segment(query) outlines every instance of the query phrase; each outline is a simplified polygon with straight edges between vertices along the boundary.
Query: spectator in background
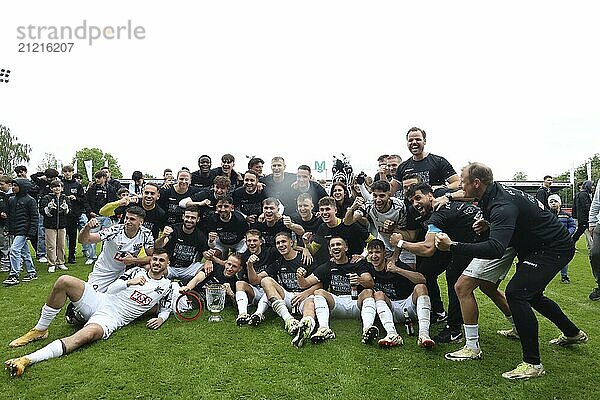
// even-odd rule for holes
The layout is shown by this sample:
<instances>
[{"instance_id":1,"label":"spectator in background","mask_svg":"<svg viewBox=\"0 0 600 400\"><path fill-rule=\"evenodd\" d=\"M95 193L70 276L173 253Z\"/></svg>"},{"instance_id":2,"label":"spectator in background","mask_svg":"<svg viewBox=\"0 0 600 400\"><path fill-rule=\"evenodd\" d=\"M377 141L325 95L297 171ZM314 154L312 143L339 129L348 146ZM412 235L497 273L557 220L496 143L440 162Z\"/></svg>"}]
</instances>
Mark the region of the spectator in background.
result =
<instances>
[{"instance_id":1,"label":"spectator in background","mask_svg":"<svg viewBox=\"0 0 600 400\"><path fill-rule=\"evenodd\" d=\"M590 206L592 202L592 192L593 182L588 180L583 182L580 187L580 191L575 195L573 205L573 215L577 220L577 229L573 235L573 242L576 244L581 235L585 234L587 248L589 253L592 243L591 233L588 231Z\"/></svg>"},{"instance_id":2,"label":"spectator in background","mask_svg":"<svg viewBox=\"0 0 600 400\"><path fill-rule=\"evenodd\" d=\"M162 187L164 188L169 187L175 183L175 178L174 178L172 169L168 168L165 168L163 172L163 177L164 181Z\"/></svg>"},{"instance_id":3,"label":"spectator in background","mask_svg":"<svg viewBox=\"0 0 600 400\"><path fill-rule=\"evenodd\" d=\"M134 171L132 174L132 178L133 182L129 184L129 193L141 197L144 185L145 185L143 174L141 171Z\"/></svg>"},{"instance_id":4,"label":"spectator in background","mask_svg":"<svg viewBox=\"0 0 600 400\"><path fill-rule=\"evenodd\" d=\"M380 180L388 180L391 178L388 172L387 159L389 157L388 153L383 155L379 156L377 160L378 162L378 171L375 175L373 179L373 182Z\"/></svg>"},{"instance_id":5,"label":"spectator in background","mask_svg":"<svg viewBox=\"0 0 600 400\"><path fill-rule=\"evenodd\" d=\"M11 240L7 230L7 209L9 196L12 192L12 188L11 186L12 180L9 176L3 175L0 178L0 265L0 272L10 272L10 267L9 252Z\"/></svg>"},{"instance_id":6,"label":"spectator in background","mask_svg":"<svg viewBox=\"0 0 600 400\"><path fill-rule=\"evenodd\" d=\"M592 245L590 251L590 262L593 274L597 284L597 286L589 296L589 299L595 301L600 300L600 224L597 223L600 216L600 179L596 185L595 191L590 208L589 217L589 231L592 235Z\"/></svg>"},{"instance_id":7,"label":"spectator in background","mask_svg":"<svg viewBox=\"0 0 600 400\"><path fill-rule=\"evenodd\" d=\"M115 192L122 186L120 182L117 180L112 178L110 170L108 166L101 167L101 171L105 172L106 176L106 183L112 187L115 191Z\"/></svg>"},{"instance_id":8,"label":"spectator in background","mask_svg":"<svg viewBox=\"0 0 600 400\"><path fill-rule=\"evenodd\" d=\"M100 209L108 203L117 200L117 194L115 188L108 183L108 178L104 169L102 169L94 174L95 182L91 184L87 191L85 198L85 207L88 220L95 218L97 219L99 225L95 232L108 227L111 225L111 221L109 217L100 216ZM94 263L97 258L96 253L96 243L93 243L91 250L86 261L86 266Z\"/></svg>"},{"instance_id":9,"label":"spectator in background","mask_svg":"<svg viewBox=\"0 0 600 400\"><path fill-rule=\"evenodd\" d=\"M59 174L57 170L52 168L49 168L42 172L37 172L31 175L31 180L37 187L37 197L32 196L38 201L51 192L49 185L53 180L58 178ZM38 231L37 242L35 247L37 258L40 263L45 263L49 261L46 256L45 231L43 223L44 215L40 212L38 220Z\"/></svg>"},{"instance_id":10,"label":"spectator in background","mask_svg":"<svg viewBox=\"0 0 600 400\"><path fill-rule=\"evenodd\" d=\"M13 196L9 198L7 210L8 220L8 233L14 236L10 251L10 261L11 267L9 275L7 279L2 282L6 285L10 286L18 284L21 265L22 260L27 273L22 282L27 282L38 279L37 273L33 264L27 240L32 238L37 237L38 220L39 216L35 199L28 194L31 184L31 180L19 178L13 181L12 188Z\"/></svg>"},{"instance_id":11,"label":"spectator in background","mask_svg":"<svg viewBox=\"0 0 600 400\"><path fill-rule=\"evenodd\" d=\"M81 184L75 177L73 165L66 165L62 167L63 178L62 182L64 186L64 192L70 202L71 208L71 212L67 214L66 227L66 236L68 243L68 263L73 265L76 261L75 254L76 250L78 227L78 223L85 209L84 204L84 198L85 194ZM88 221L86 220L82 226Z\"/></svg>"},{"instance_id":12,"label":"spectator in background","mask_svg":"<svg viewBox=\"0 0 600 400\"><path fill-rule=\"evenodd\" d=\"M351 206L354 201L354 198L350 196L347 186L341 181L337 181L332 184L330 191L330 196L333 197L336 201L337 210L336 215L337 217L342 219L345 217L347 209Z\"/></svg>"},{"instance_id":13,"label":"spectator in background","mask_svg":"<svg viewBox=\"0 0 600 400\"><path fill-rule=\"evenodd\" d=\"M67 197L63 192L63 185L61 181L57 179L50 182L50 187L51 193L47 194L40 199L39 204L40 214L44 216L43 220L45 231L45 237L47 246L48 272L54 273L57 268L64 270L69 270L65 265L65 241L67 220L67 216L70 212L70 202Z\"/></svg>"},{"instance_id":14,"label":"spectator in background","mask_svg":"<svg viewBox=\"0 0 600 400\"><path fill-rule=\"evenodd\" d=\"M550 188L553 182L553 177L549 175L545 175L547 176L544 176L544 180L542 185L537 191L535 196L546 209L549 209L548 200L549 195L550 197L551 192Z\"/></svg>"},{"instance_id":15,"label":"spectator in background","mask_svg":"<svg viewBox=\"0 0 600 400\"><path fill-rule=\"evenodd\" d=\"M561 200L559 194L551 194L548 199L548 204L551 212L555 214L559 220L567 229L572 236L575 231L577 226L574 219L566 212L561 210ZM560 270L561 276L561 283L570 283L570 279L568 276L568 271L569 263Z\"/></svg>"}]
</instances>

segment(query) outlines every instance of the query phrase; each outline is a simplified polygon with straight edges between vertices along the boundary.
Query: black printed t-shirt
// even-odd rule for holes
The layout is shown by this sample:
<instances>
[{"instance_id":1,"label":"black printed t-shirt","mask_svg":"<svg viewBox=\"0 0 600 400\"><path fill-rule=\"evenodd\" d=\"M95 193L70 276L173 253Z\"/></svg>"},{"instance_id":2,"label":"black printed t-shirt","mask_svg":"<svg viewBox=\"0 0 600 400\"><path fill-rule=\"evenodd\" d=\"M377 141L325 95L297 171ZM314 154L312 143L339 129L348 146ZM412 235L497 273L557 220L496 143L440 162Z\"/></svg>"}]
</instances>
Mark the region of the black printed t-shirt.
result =
<instances>
[{"instance_id":1,"label":"black printed t-shirt","mask_svg":"<svg viewBox=\"0 0 600 400\"><path fill-rule=\"evenodd\" d=\"M185 193L181 194L177 193L173 187L161 189L160 196L158 203L166 213L166 223L170 225L181 222L184 212L184 208L179 207L179 202L185 198L190 197L200 189L191 187Z\"/></svg>"},{"instance_id":2,"label":"black printed t-shirt","mask_svg":"<svg viewBox=\"0 0 600 400\"><path fill-rule=\"evenodd\" d=\"M456 174L456 172L450 163L443 157L429 153L423 160L416 161L411 157L399 165L394 179L400 182L402 182L404 176L411 174L415 174L421 178L423 183L427 183L431 186L435 186L444 185L448 178Z\"/></svg>"},{"instance_id":3,"label":"black printed t-shirt","mask_svg":"<svg viewBox=\"0 0 600 400\"><path fill-rule=\"evenodd\" d=\"M303 290L297 281L296 272L300 267L304 268L308 271L312 270L310 266L303 265L302 260L302 253L300 251L293 260L287 260L280 256L278 260L269 265L266 270L268 275L274 279L288 292L302 292Z\"/></svg>"},{"instance_id":4,"label":"black printed t-shirt","mask_svg":"<svg viewBox=\"0 0 600 400\"><path fill-rule=\"evenodd\" d=\"M209 250L206 235L198 227L190 234L185 233L183 230L183 223L172 225L173 230L165 247L170 257L170 267L175 268L188 268L193 262L201 260L203 252Z\"/></svg>"},{"instance_id":5,"label":"black printed t-shirt","mask_svg":"<svg viewBox=\"0 0 600 400\"><path fill-rule=\"evenodd\" d=\"M268 266L277 260L280 254L275 248L262 246L261 251L258 255L259 260L254 263L254 268L257 274L259 274L267 269ZM243 270L238 274L243 281L248 281L247 267L246 267L248 259L253 254L248 250L242 254Z\"/></svg>"},{"instance_id":6,"label":"black printed t-shirt","mask_svg":"<svg viewBox=\"0 0 600 400\"><path fill-rule=\"evenodd\" d=\"M275 236L280 232L287 232L291 234L293 232L283 224L283 220L279 219L273 226L268 226L266 222L258 222L251 224L251 228L257 230L261 232L265 247L275 247Z\"/></svg>"},{"instance_id":7,"label":"black printed t-shirt","mask_svg":"<svg viewBox=\"0 0 600 400\"><path fill-rule=\"evenodd\" d=\"M208 218L207 225L207 232L215 232L218 234L220 242L225 245L234 245L240 242L244 237L249 228L248 224L242 214L234 210L229 221L222 221L219 215L215 214Z\"/></svg>"},{"instance_id":8,"label":"black printed t-shirt","mask_svg":"<svg viewBox=\"0 0 600 400\"><path fill-rule=\"evenodd\" d=\"M260 192L256 192L251 194L247 193L244 187L241 187L232 192L233 202L236 210L247 216L253 215L257 216L262 213L262 201L267 198L264 190Z\"/></svg>"},{"instance_id":9,"label":"black printed t-shirt","mask_svg":"<svg viewBox=\"0 0 600 400\"><path fill-rule=\"evenodd\" d=\"M353 263L337 264L331 261L325 263L316 268L313 274L323 285L324 289L335 295L351 295L351 289L350 280L348 276L349 273L354 273L360 276L361 275L366 272L370 272L369 263L363 260Z\"/></svg>"},{"instance_id":10,"label":"black printed t-shirt","mask_svg":"<svg viewBox=\"0 0 600 400\"><path fill-rule=\"evenodd\" d=\"M407 278L398 274L384 270L382 271L378 271L371 265L370 272L375 283L374 288L375 291L382 291L390 300L395 301L403 300L409 297L414 290L415 284ZM409 270L408 266L400 261L395 264L400 268L403 268Z\"/></svg>"}]
</instances>

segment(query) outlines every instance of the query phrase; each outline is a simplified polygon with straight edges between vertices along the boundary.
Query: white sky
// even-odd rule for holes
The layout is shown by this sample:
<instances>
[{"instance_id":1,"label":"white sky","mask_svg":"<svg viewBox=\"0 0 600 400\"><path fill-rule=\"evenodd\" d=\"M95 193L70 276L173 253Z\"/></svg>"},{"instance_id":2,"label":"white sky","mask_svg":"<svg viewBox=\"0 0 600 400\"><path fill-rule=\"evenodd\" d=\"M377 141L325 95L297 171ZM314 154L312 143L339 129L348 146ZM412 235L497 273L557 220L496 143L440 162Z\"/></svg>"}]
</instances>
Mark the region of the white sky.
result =
<instances>
[{"instance_id":1,"label":"white sky","mask_svg":"<svg viewBox=\"0 0 600 400\"><path fill-rule=\"evenodd\" d=\"M199 154L211 154L216 167L223 152L236 155L236 170L245 171L246 155L257 155L268 161L273 155L284 155L291 172L300 164L326 160L330 169L332 154L346 153L356 169L375 174L377 155L398 152L406 160L405 132L413 125L428 131L427 151L445 156L457 170L468 161L483 161L492 167L497 179L511 179L515 172L523 169L531 180L562 173L600 151L600 65L598 12L594 2L452 1L206 1L94 1L19 1L4 4L0 18L0 67L12 69L9 84L0 84L0 122L33 148L31 168L37 167L45 151L68 163L78 148L99 147L117 157L127 178L135 168L161 177L163 168L196 167ZM81 25L84 18L90 26L122 26L129 21L146 29L145 40L99 40L89 47L86 41L76 41L71 54L18 53L17 26Z\"/></svg>"}]
</instances>

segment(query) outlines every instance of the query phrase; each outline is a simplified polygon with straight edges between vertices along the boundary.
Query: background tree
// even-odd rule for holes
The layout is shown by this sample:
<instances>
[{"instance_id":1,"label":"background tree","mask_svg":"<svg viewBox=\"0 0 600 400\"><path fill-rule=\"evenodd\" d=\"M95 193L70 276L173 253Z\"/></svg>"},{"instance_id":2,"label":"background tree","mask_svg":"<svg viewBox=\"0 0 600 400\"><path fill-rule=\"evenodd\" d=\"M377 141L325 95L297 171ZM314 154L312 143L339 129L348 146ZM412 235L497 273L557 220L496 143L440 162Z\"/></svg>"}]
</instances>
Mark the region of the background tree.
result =
<instances>
[{"instance_id":1,"label":"background tree","mask_svg":"<svg viewBox=\"0 0 600 400\"><path fill-rule=\"evenodd\" d=\"M55 154L53 153L45 153L43 158L41 162L37 167L37 171L44 171L49 168L57 169L60 173L60 168L62 167L56 158Z\"/></svg>"},{"instance_id":2,"label":"background tree","mask_svg":"<svg viewBox=\"0 0 600 400\"><path fill-rule=\"evenodd\" d=\"M117 179L123 177L118 160L108 152L104 153L101 149L95 148L84 148L77 151L73 159L73 164L77 166L77 170L83 177L83 184L88 185L88 178L86 172L84 161L88 160L92 160L92 174L98 171L105 165L105 161L107 161L112 177Z\"/></svg>"},{"instance_id":3,"label":"background tree","mask_svg":"<svg viewBox=\"0 0 600 400\"><path fill-rule=\"evenodd\" d=\"M578 185L587 180L587 162L591 160L591 167L592 181L595 185L600 177L600 154L595 154L594 156L587 160L581 165L574 169L575 191L578 191ZM573 188L571 186L570 188L566 188L560 191L559 195L563 201L563 205L571 205L574 198ZM567 171L555 178L556 181L561 181L570 182L570 171Z\"/></svg>"},{"instance_id":4,"label":"background tree","mask_svg":"<svg viewBox=\"0 0 600 400\"><path fill-rule=\"evenodd\" d=\"M513 181L526 181L527 179L527 174L526 174L522 171L518 171L514 174L513 179Z\"/></svg>"},{"instance_id":5,"label":"background tree","mask_svg":"<svg viewBox=\"0 0 600 400\"><path fill-rule=\"evenodd\" d=\"M8 127L0 124L0 169L6 174L13 174L14 167L21 164L29 162L30 158L31 146L28 144L19 143L18 138L12 135Z\"/></svg>"}]
</instances>

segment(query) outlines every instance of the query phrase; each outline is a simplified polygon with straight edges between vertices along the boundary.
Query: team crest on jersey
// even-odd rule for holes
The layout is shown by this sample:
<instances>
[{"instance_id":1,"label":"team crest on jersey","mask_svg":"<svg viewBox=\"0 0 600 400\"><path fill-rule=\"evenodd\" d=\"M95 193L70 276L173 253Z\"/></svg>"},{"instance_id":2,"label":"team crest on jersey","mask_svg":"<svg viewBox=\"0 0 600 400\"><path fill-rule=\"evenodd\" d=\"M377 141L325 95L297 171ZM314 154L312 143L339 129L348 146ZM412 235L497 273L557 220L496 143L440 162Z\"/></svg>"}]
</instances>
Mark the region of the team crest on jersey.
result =
<instances>
[{"instance_id":1,"label":"team crest on jersey","mask_svg":"<svg viewBox=\"0 0 600 400\"><path fill-rule=\"evenodd\" d=\"M154 290L156 293L160 295L164 293L165 290L161 287L159 286L154 289Z\"/></svg>"}]
</instances>

